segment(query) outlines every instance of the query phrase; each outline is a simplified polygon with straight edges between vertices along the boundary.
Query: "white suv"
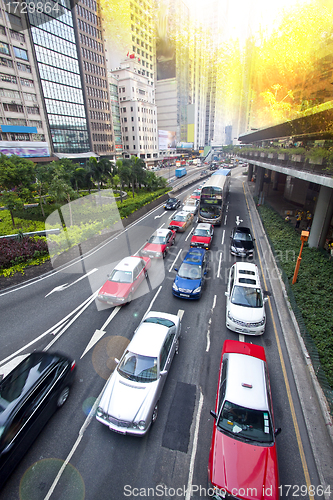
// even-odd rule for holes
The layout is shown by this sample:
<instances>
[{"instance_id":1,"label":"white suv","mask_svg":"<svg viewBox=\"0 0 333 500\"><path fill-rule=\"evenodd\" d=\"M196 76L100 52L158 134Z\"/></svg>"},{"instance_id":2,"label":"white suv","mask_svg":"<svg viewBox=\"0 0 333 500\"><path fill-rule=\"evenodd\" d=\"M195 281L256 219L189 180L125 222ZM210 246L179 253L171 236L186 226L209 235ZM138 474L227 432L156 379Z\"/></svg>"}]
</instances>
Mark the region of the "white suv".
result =
<instances>
[{"instance_id":1,"label":"white suv","mask_svg":"<svg viewBox=\"0 0 333 500\"><path fill-rule=\"evenodd\" d=\"M260 335L264 333L266 321L265 307L265 303L268 299L263 297L263 293L260 282L258 268L255 264L244 262L237 262L230 268L226 294L226 324L227 328L237 333L252 335Z\"/></svg>"}]
</instances>

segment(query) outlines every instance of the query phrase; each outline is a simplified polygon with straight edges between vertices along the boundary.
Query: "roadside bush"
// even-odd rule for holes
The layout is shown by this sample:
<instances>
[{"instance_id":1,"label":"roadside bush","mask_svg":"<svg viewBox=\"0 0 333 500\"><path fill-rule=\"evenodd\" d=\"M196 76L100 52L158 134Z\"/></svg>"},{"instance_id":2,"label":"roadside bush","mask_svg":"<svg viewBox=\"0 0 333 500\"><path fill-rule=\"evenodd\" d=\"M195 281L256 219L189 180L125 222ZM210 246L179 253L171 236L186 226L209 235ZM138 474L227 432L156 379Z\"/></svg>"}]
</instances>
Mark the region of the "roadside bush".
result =
<instances>
[{"instance_id":1,"label":"roadside bush","mask_svg":"<svg viewBox=\"0 0 333 500\"><path fill-rule=\"evenodd\" d=\"M48 254L46 239L44 238L30 237L24 236L19 239L0 239L0 270L7 269L17 264L30 261Z\"/></svg>"},{"instance_id":2,"label":"roadside bush","mask_svg":"<svg viewBox=\"0 0 333 500\"><path fill-rule=\"evenodd\" d=\"M329 259L317 249L308 247L305 243L302 254L302 259L298 274L297 282L293 285L292 283L296 262L301 247L300 235L292 226L273 210L266 206L259 206L258 208L267 234L275 250L276 256L287 276L298 307L301 312L306 328L316 346L321 364L331 388L333 388L333 311L332 307L333 287L333 261Z\"/></svg>"}]
</instances>

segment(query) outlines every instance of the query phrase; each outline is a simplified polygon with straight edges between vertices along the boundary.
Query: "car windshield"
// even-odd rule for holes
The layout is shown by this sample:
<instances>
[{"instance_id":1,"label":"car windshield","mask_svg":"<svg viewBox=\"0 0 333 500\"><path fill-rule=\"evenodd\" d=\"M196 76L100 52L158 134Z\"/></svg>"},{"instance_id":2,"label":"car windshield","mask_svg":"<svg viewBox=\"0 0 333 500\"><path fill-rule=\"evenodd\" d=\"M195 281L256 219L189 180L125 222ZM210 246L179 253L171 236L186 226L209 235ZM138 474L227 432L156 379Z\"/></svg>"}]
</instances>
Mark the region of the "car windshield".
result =
<instances>
[{"instance_id":1,"label":"car windshield","mask_svg":"<svg viewBox=\"0 0 333 500\"><path fill-rule=\"evenodd\" d=\"M178 274L180 277L194 280L202 278L201 277L201 266L184 263L183 262L179 269Z\"/></svg>"},{"instance_id":2,"label":"car windshield","mask_svg":"<svg viewBox=\"0 0 333 500\"><path fill-rule=\"evenodd\" d=\"M200 214L202 217L213 218L217 217L221 215L221 207L219 206L210 205L208 206L202 206L200 209Z\"/></svg>"},{"instance_id":3,"label":"car windshield","mask_svg":"<svg viewBox=\"0 0 333 500\"><path fill-rule=\"evenodd\" d=\"M237 305L255 308L259 308L263 307L263 302L261 288L245 287L237 285L233 289L231 299L231 303Z\"/></svg>"},{"instance_id":4,"label":"car windshield","mask_svg":"<svg viewBox=\"0 0 333 500\"><path fill-rule=\"evenodd\" d=\"M130 271L126 271L114 269L111 274L109 278L109 282L110 281L122 283L131 283L132 281L132 272Z\"/></svg>"},{"instance_id":5,"label":"car windshield","mask_svg":"<svg viewBox=\"0 0 333 500\"><path fill-rule=\"evenodd\" d=\"M234 235L234 240L241 241L252 241L252 237L250 233L240 232L235 232Z\"/></svg>"},{"instance_id":6,"label":"car windshield","mask_svg":"<svg viewBox=\"0 0 333 500\"><path fill-rule=\"evenodd\" d=\"M161 244L165 243L165 237L163 236L152 235L149 240L148 242L150 243L157 244Z\"/></svg>"},{"instance_id":7,"label":"car windshield","mask_svg":"<svg viewBox=\"0 0 333 500\"><path fill-rule=\"evenodd\" d=\"M186 221L186 216L184 215L177 215L172 219L175 221L182 221L180 222Z\"/></svg>"},{"instance_id":8,"label":"car windshield","mask_svg":"<svg viewBox=\"0 0 333 500\"><path fill-rule=\"evenodd\" d=\"M255 441L261 443L273 443L273 435L271 419L268 411L264 411L246 408L227 401L225 401L217 422L217 427L221 430L229 433L240 439Z\"/></svg>"},{"instance_id":9,"label":"car windshield","mask_svg":"<svg viewBox=\"0 0 333 500\"><path fill-rule=\"evenodd\" d=\"M170 198L167 203L177 203L177 199L175 198Z\"/></svg>"},{"instance_id":10,"label":"car windshield","mask_svg":"<svg viewBox=\"0 0 333 500\"><path fill-rule=\"evenodd\" d=\"M141 355L128 351L127 351L118 367L118 372L125 378L133 381L145 383L150 382L157 380L157 358L148 356Z\"/></svg>"},{"instance_id":11,"label":"car windshield","mask_svg":"<svg viewBox=\"0 0 333 500\"><path fill-rule=\"evenodd\" d=\"M194 233L194 236L196 236L209 237L210 235L210 234L209 230L205 229L196 229Z\"/></svg>"}]
</instances>

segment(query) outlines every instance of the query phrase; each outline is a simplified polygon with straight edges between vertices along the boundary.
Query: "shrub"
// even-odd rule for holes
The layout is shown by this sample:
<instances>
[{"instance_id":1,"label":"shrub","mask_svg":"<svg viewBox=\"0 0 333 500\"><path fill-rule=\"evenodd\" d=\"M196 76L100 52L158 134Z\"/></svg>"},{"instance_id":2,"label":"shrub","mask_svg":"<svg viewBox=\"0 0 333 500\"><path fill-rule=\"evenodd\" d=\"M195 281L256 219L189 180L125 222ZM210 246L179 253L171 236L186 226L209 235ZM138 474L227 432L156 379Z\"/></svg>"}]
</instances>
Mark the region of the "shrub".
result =
<instances>
[{"instance_id":1,"label":"shrub","mask_svg":"<svg viewBox=\"0 0 333 500\"><path fill-rule=\"evenodd\" d=\"M20 239L0 239L0 270L7 269L19 263L25 262L48 254L46 239L44 238L30 237L24 236Z\"/></svg>"}]
</instances>

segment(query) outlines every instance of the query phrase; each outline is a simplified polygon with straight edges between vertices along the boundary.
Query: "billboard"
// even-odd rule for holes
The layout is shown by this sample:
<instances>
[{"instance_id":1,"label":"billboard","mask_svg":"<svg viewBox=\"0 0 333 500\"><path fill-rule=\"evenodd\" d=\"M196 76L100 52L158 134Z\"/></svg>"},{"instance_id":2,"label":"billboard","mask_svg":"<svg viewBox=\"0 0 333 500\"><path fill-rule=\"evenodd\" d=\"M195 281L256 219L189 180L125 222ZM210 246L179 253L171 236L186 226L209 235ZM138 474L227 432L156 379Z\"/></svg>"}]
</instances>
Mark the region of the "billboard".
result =
<instances>
[{"instance_id":1,"label":"billboard","mask_svg":"<svg viewBox=\"0 0 333 500\"><path fill-rule=\"evenodd\" d=\"M192 142L181 142L177 143L177 148L192 149L193 149L193 147L194 143Z\"/></svg>"},{"instance_id":2,"label":"billboard","mask_svg":"<svg viewBox=\"0 0 333 500\"><path fill-rule=\"evenodd\" d=\"M176 133L175 131L171 131L159 130L159 150L164 150L174 148L176 148Z\"/></svg>"},{"instance_id":3,"label":"billboard","mask_svg":"<svg viewBox=\"0 0 333 500\"><path fill-rule=\"evenodd\" d=\"M47 142L21 141L0 141L0 153L8 156L15 155L28 158L31 157L50 157L50 152L49 147Z\"/></svg>"}]
</instances>

